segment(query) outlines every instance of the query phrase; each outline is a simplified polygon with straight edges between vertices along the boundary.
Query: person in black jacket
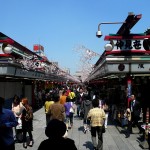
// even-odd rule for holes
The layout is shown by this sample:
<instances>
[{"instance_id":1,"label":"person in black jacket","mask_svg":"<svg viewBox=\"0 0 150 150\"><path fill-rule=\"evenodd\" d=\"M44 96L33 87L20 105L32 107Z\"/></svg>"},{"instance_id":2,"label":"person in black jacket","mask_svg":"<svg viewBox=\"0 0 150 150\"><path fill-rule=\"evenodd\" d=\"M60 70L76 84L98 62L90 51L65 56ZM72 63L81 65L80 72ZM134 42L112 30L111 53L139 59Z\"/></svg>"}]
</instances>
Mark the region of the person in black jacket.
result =
<instances>
[{"instance_id":1,"label":"person in black jacket","mask_svg":"<svg viewBox=\"0 0 150 150\"><path fill-rule=\"evenodd\" d=\"M63 135L65 134L66 130L66 126L64 122L57 119L52 119L54 120L51 120L48 124L46 128L45 133L48 138L48 139L45 140L41 142L38 148L38 150L44 150L48 149L55 150L61 150L59 149L66 150L77 150L74 140L73 140L69 138L64 138Z\"/></svg>"},{"instance_id":2,"label":"person in black jacket","mask_svg":"<svg viewBox=\"0 0 150 150\"><path fill-rule=\"evenodd\" d=\"M92 101L90 97L90 95L85 95L84 99L81 104L81 112L83 112L83 119L84 131L83 132L85 133L91 129L89 129L90 125L90 121L91 120L87 119L87 115L89 111L89 110L93 108Z\"/></svg>"},{"instance_id":3,"label":"person in black jacket","mask_svg":"<svg viewBox=\"0 0 150 150\"><path fill-rule=\"evenodd\" d=\"M77 116L81 118L81 120L83 116L82 115L81 113L80 115L81 109L81 105L84 99L85 94L82 87L81 89L80 87L79 92L78 94L77 92L76 98L77 112Z\"/></svg>"},{"instance_id":4,"label":"person in black jacket","mask_svg":"<svg viewBox=\"0 0 150 150\"><path fill-rule=\"evenodd\" d=\"M141 109L140 102L136 100L136 99L135 95L131 95L130 99L131 98L130 104L131 114L131 118L132 124L133 126L137 126L139 130L139 133L142 133L142 129L138 121L140 120L140 113Z\"/></svg>"}]
</instances>

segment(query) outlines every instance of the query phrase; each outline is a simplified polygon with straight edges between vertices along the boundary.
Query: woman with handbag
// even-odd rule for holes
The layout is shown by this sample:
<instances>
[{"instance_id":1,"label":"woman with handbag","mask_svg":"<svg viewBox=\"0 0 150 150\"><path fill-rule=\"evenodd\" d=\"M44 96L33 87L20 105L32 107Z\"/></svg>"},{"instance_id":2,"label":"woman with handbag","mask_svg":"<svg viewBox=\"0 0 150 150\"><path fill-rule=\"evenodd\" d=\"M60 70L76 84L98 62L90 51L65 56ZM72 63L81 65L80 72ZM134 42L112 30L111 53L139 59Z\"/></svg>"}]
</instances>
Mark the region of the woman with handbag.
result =
<instances>
[{"instance_id":1,"label":"woman with handbag","mask_svg":"<svg viewBox=\"0 0 150 150\"><path fill-rule=\"evenodd\" d=\"M21 102L19 97L16 95L13 97L12 108L12 110L15 116L17 121L18 121L18 124L15 128L15 142L22 142L22 124L21 120L22 112L24 108Z\"/></svg>"},{"instance_id":2,"label":"woman with handbag","mask_svg":"<svg viewBox=\"0 0 150 150\"><path fill-rule=\"evenodd\" d=\"M21 100L24 107L24 111L23 109L21 120L22 118L22 123L23 139L23 147L26 148L27 148L27 137L26 138L27 132L28 132L30 140L29 144L28 145L28 146L32 147L33 145L33 137L32 133L33 129L33 111L31 106L29 105L28 100L25 96L24 98L21 99L23 100Z\"/></svg>"},{"instance_id":3,"label":"woman with handbag","mask_svg":"<svg viewBox=\"0 0 150 150\"><path fill-rule=\"evenodd\" d=\"M65 119L67 130L67 132L69 128L69 124L70 124L70 128L72 128L73 124L73 118L75 110L74 105L70 98L68 96L66 99L66 103L64 104L66 117Z\"/></svg>"}]
</instances>

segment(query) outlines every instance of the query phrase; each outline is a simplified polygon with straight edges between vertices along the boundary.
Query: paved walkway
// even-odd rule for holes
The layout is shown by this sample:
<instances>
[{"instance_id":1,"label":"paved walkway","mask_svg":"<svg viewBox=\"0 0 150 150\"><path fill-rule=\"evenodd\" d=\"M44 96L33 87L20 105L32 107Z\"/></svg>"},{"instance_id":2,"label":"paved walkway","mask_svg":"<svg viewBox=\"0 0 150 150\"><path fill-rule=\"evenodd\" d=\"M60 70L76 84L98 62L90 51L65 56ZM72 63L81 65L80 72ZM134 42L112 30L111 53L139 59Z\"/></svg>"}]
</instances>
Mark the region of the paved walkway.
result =
<instances>
[{"instance_id":1,"label":"paved walkway","mask_svg":"<svg viewBox=\"0 0 150 150\"><path fill-rule=\"evenodd\" d=\"M106 129L106 133L104 133L104 138L103 136L104 142L104 146L103 150L141 150L143 149L139 146L140 142L138 139L139 138L139 134L136 133L138 132L136 128L134 128L134 134L132 134L129 138L125 138L125 136L122 131L124 130L121 127L112 125L108 125L108 128ZM74 140L78 150L92 150L92 145L90 132L89 132L85 134L83 132L83 121L75 117L74 118L74 124L73 128L69 130L68 135L68 137ZM38 147L41 142L42 141L47 138L45 135L45 117L44 108L42 108L40 109L34 113L34 119L33 123L34 129L33 133L34 143L33 147L27 147L27 150L37 150ZM16 150L24 150L22 143L16 143Z\"/></svg>"}]
</instances>

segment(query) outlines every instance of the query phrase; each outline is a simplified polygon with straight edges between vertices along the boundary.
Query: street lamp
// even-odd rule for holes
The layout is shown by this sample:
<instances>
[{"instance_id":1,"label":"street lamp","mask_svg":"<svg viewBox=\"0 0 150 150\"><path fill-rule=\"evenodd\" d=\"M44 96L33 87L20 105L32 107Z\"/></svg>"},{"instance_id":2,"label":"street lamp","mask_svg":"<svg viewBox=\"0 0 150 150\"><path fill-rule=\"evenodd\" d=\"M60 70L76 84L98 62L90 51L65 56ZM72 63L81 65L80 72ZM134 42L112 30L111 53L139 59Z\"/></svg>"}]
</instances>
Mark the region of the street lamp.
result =
<instances>
[{"instance_id":1,"label":"street lamp","mask_svg":"<svg viewBox=\"0 0 150 150\"><path fill-rule=\"evenodd\" d=\"M99 39L102 35L102 33L100 29L100 25L103 24L122 24L127 22L101 22L103 23L99 23L98 26L98 32L97 30L96 35Z\"/></svg>"}]
</instances>

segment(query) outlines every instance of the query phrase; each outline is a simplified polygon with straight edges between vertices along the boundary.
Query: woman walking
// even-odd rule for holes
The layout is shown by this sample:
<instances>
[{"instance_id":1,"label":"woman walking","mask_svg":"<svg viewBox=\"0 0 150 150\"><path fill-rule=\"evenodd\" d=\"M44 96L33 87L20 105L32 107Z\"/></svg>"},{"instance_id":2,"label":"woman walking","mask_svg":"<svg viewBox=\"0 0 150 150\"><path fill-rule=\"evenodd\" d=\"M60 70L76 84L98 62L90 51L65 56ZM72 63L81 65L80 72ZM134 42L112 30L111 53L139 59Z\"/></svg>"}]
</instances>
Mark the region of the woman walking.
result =
<instances>
[{"instance_id":1,"label":"woman walking","mask_svg":"<svg viewBox=\"0 0 150 150\"><path fill-rule=\"evenodd\" d=\"M132 125L131 116L131 112L130 108L127 108L124 115L128 122L127 124L126 137L126 138L130 137L130 135L132 132Z\"/></svg>"},{"instance_id":2,"label":"woman walking","mask_svg":"<svg viewBox=\"0 0 150 150\"><path fill-rule=\"evenodd\" d=\"M21 99L23 100L21 100L24 107L24 111L23 109L21 120L22 118L22 123L23 139L23 147L26 148L27 148L27 139L26 135L27 137L27 132L28 132L30 140L29 144L28 144L31 148L33 145L33 137L32 133L33 129L33 112L32 107L28 104L28 100L25 96L24 98Z\"/></svg>"},{"instance_id":3,"label":"woman walking","mask_svg":"<svg viewBox=\"0 0 150 150\"><path fill-rule=\"evenodd\" d=\"M46 125L47 127L49 120L50 122L50 115L48 113L50 106L54 103L53 98L53 94L52 93L48 96L47 97L44 105L46 117Z\"/></svg>"},{"instance_id":4,"label":"woman walking","mask_svg":"<svg viewBox=\"0 0 150 150\"><path fill-rule=\"evenodd\" d=\"M73 124L73 117L75 110L74 105L70 98L68 97L67 97L65 105L64 103L66 118L65 123L66 121L67 132L69 128L69 124L70 124L70 128L72 128Z\"/></svg>"},{"instance_id":5,"label":"woman walking","mask_svg":"<svg viewBox=\"0 0 150 150\"><path fill-rule=\"evenodd\" d=\"M20 118L21 120L22 112L24 108L21 102L19 97L16 95L13 97L12 108L12 110L16 118L16 119L18 123ZM15 142L22 142L22 129L21 125L18 124L15 128Z\"/></svg>"}]
</instances>

